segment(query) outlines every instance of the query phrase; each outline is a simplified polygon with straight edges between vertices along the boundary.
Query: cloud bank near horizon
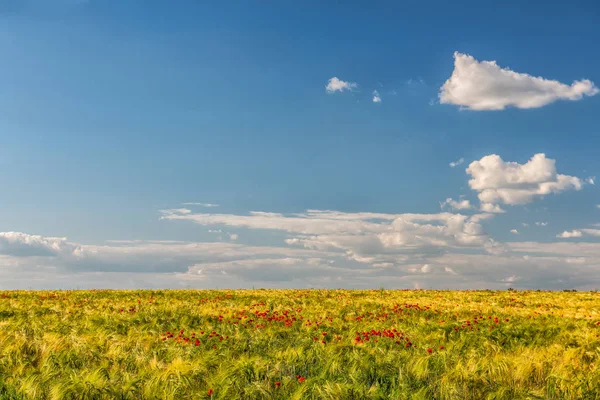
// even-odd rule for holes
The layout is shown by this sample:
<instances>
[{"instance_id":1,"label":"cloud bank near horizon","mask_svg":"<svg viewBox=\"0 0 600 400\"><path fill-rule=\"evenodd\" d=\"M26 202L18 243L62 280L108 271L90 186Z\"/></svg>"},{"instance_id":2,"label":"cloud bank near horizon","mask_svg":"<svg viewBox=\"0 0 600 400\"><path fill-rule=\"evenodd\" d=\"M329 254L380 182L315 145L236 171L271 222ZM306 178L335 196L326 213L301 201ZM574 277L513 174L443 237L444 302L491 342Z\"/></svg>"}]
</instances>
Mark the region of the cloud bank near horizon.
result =
<instances>
[{"instance_id":1,"label":"cloud bank near horizon","mask_svg":"<svg viewBox=\"0 0 600 400\"><path fill-rule=\"evenodd\" d=\"M558 173L555 161L539 153L523 164L505 161L497 155L489 155L470 163L466 170L469 186L480 203L479 209L462 195L457 201L449 197L439 204L444 211L436 213L405 213L347 212L332 210L307 210L301 213L284 213L253 211L246 214L195 212L187 208L160 209L159 218L166 223L188 222L208 231L227 234L206 242L161 240L108 241L101 245L82 244L60 237L47 237L19 232L0 232L0 288L105 287L194 287L202 288L269 287L325 287L368 288L384 286L390 288L503 288L508 286L537 288L594 287L600 283L600 229L582 228L555 234L561 241L552 243L507 241L497 240L488 233L486 226L504 215L497 213L496 207L528 204L540 200L546 195L581 190L585 183L579 178ZM266 231L270 239L262 244L259 239ZM512 238L522 237L516 229L511 229ZM547 222L537 221L534 226L547 227ZM201 207L215 208L202 202Z\"/></svg>"}]
</instances>

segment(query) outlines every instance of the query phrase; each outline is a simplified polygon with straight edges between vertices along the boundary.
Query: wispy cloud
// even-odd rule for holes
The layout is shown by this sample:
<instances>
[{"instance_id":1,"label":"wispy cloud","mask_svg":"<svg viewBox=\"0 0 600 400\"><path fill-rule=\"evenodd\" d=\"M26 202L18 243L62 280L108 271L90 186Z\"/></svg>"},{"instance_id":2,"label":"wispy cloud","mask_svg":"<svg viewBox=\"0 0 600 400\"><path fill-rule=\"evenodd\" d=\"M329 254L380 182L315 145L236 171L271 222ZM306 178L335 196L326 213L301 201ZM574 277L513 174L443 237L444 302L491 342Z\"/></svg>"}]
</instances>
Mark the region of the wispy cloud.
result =
<instances>
[{"instance_id":1,"label":"wispy cloud","mask_svg":"<svg viewBox=\"0 0 600 400\"><path fill-rule=\"evenodd\" d=\"M421 78L411 79L413 78L411 78L406 81L406 85L409 86L424 86L426 85L425 81Z\"/></svg>"},{"instance_id":2,"label":"wispy cloud","mask_svg":"<svg viewBox=\"0 0 600 400\"><path fill-rule=\"evenodd\" d=\"M447 207L448 207L455 210L467 210L472 208L472 206L469 200L465 199L463 199L456 201L451 198L447 198L445 201L440 203L441 208L443 209Z\"/></svg>"},{"instance_id":3,"label":"wispy cloud","mask_svg":"<svg viewBox=\"0 0 600 400\"><path fill-rule=\"evenodd\" d=\"M453 168L460 165L464 163L465 159L462 157L457 160L449 163L449 166Z\"/></svg>"},{"instance_id":4,"label":"wispy cloud","mask_svg":"<svg viewBox=\"0 0 600 400\"><path fill-rule=\"evenodd\" d=\"M204 203L196 202L185 202L187 203L182 203L182 205L192 205L197 206L210 208L219 207L219 204Z\"/></svg>"},{"instance_id":5,"label":"wispy cloud","mask_svg":"<svg viewBox=\"0 0 600 400\"><path fill-rule=\"evenodd\" d=\"M439 98L441 103L457 105L472 110L502 110L510 106L527 109L541 107L558 100L579 100L584 96L595 96L599 91L595 84L587 79L576 81L569 85L557 81L534 76L524 73L520 73L498 66L495 61L479 61L470 55L454 52L454 69L451 76L440 89Z\"/></svg>"},{"instance_id":6,"label":"wispy cloud","mask_svg":"<svg viewBox=\"0 0 600 400\"><path fill-rule=\"evenodd\" d=\"M380 96L378 91L376 90L373 91L373 96L372 101L375 103L381 103L382 101L381 97Z\"/></svg>"}]
</instances>

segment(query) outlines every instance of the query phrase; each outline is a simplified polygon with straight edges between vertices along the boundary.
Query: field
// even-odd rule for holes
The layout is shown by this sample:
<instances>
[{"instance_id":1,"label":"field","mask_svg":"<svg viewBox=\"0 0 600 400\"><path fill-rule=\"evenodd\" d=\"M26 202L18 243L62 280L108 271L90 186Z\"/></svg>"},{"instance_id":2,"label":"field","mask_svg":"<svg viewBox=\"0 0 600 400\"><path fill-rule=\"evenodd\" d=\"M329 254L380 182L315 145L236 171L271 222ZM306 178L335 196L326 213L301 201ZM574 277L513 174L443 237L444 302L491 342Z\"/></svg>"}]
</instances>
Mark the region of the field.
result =
<instances>
[{"instance_id":1,"label":"field","mask_svg":"<svg viewBox=\"0 0 600 400\"><path fill-rule=\"evenodd\" d=\"M65 399L288 399L600 399L600 321L600 294L587 292L575 293L523 291L415 291L383 290L366 291L332 290L135 291L0 291L0 398Z\"/></svg>"}]
</instances>

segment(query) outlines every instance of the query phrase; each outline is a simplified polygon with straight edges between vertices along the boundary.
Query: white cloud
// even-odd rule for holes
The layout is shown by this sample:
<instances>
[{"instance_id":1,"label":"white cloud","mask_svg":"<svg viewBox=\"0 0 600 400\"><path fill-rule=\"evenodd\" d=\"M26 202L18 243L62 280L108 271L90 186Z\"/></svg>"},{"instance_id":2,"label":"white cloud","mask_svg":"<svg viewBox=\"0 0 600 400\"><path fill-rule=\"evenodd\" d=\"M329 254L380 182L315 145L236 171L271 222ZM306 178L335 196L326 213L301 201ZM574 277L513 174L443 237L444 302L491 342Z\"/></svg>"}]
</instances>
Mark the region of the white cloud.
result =
<instances>
[{"instance_id":1,"label":"white cloud","mask_svg":"<svg viewBox=\"0 0 600 400\"><path fill-rule=\"evenodd\" d=\"M447 198L445 201L440 203L441 208L444 209L445 207L449 207L454 210L467 210L472 208L472 205L471 205L469 200L465 199L460 200L456 201L451 198Z\"/></svg>"},{"instance_id":2,"label":"white cloud","mask_svg":"<svg viewBox=\"0 0 600 400\"><path fill-rule=\"evenodd\" d=\"M440 89L439 98L441 103L458 105L473 110L502 110L510 106L524 109L541 107L558 100L578 100L585 96L593 96L599 92L594 83L587 79L576 81L569 85L560 82L513 71L507 68L502 68L493 61L478 61L470 55L454 52L454 69L451 76Z\"/></svg>"},{"instance_id":3,"label":"white cloud","mask_svg":"<svg viewBox=\"0 0 600 400\"><path fill-rule=\"evenodd\" d=\"M494 241L484 233L481 222L492 218L490 214L477 214L470 216L449 213L429 214L389 214L367 213L348 213L324 210L309 210L304 213L288 215L254 212L249 215L214 214L182 214L172 210L163 210L161 218L167 220L187 220L203 225L223 225L240 228L253 229L263 229L287 233L286 244L321 251L334 251L347 259L362 263L383 263L397 261L400 254L405 254L404 264L413 258L412 254L420 252L426 254L444 249L473 248L482 251L498 251L498 247L493 245Z\"/></svg>"},{"instance_id":4,"label":"white cloud","mask_svg":"<svg viewBox=\"0 0 600 400\"><path fill-rule=\"evenodd\" d=\"M517 234L518 236L519 232L517 229L513 229L509 231L512 232L510 233Z\"/></svg>"},{"instance_id":5,"label":"white cloud","mask_svg":"<svg viewBox=\"0 0 600 400\"><path fill-rule=\"evenodd\" d=\"M529 224L527 223L522 223L520 224L524 227L529 227Z\"/></svg>"},{"instance_id":6,"label":"white cloud","mask_svg":"<svg viewBox=\"0 0 600 400\"><path fill-rule=\"evenodd\" d=\"M544 227L548 225L548 222L535 222L536 227L537 226Z\"/></svg>"},{"instance_id":7,"label":"white cloud","mask_svg":"<svg viewBox=\"0 0 600 400\"><path fill-rule=\"evenodd\" d=\"M380 103L382 100L380 96L378 91L376 90L374 90L373 93L373 97L372 101L375 103Z\"/></svg>"},{"instance_id":8,"label":"white cloud","mask_svg":"<svg viewBox=\"0 0 600 400\"><path fill-rule=\"evenodd\" d=\"M513 275L501 280L503 281L501 282L511 283L515 282L519 280L519 277Z\"/></svg>"},{"instance_id":9,"label":"white cloud","mask_svg":"<svg viewBox=\"0 0 600 400\"><path fill-rule=\"evenodd\" d=\"M482 203L480 207L480 210L484 212L491 213L504 213L505 211L500 206L496 204L486 203Z\"/></svg>"},{"instance_id":10,"label":"white cloud","mask_svg":"<svg viewBox=\"0 0 600 400\"><path fill-rule=\"evenodd\" d=\"M501 243L488 236L483 225L497 216L501 204L510 204L570 188L576 189L577 185L561 185L566 180L556 173L553 160L546 160L544 155L537 155L524 165L504 162L499 157L491 162L485 157L469 165L470 185L480 196L482 213L464 215L456 211L431 214L355 212L310 209L300 213L281 213L254 211L244 215L192 211L186 208L160 210L162 221L188 221L204 226L215 234L210 242L192 242L169 240L131 240L109 241L102 245L79 244L60 237L46 237L16 232L0 232L0 288L101 287L226 287L230 288L256 285L262 287L378 287L384 282L391 287L412 287L416 285L445 288L502 288L509 276L519 277L518 286L554 288L600 286L600 243L560 241L553 243L518 242ZM457 200L449 198L439 205L454 210L474 210L473 205L462 196ZM558 238L600 237L600 229L579 229L561 233ZM262 246L236 243L239 234ZM495 196L481 198L485 190L494 190ZM546 222L537 221L536 226L545 226ZM565 176L567 181L579 178Z\"/></svg>"},{"instance_id":11,"label":"white cloud","mask_svg":"<svg viewBox=\"0 0 600 400\"><path fill-rule=\"evenodd\" d=\"M557 236L557 237L562 238L577 238L581 237L586 236L600 237L600 229L589 229L585 228L587 229L578 229L570 231L565 231ZM596 226L593 223L592 226Z\"/></svg>"},{"instance_id":12,"label":"white cloud","mask_svg":"<svg viewBox=\"0 0 600 400\"><path fill-rule=\"evenodd\" d=\"M451 162L450 161L449 166L453 168L460 165L464 163L465 159L462 157L457 160L458 161Z\"/></svg>"},{"instance_id":13,"label":"white cloud","mask_svg":"<svg viewBox=\"0 0 600 400\"><path fill-rule=\"evenodd\" d=\"M561 233L556 236L558 238L578 238L583 236L582 232L578 230L574 230L572 231L565 231Z\"/></svg>"},{"instance_id":14,"label":"white cloud","mask_svg":"<svg viewBox=\"0 0 600 400\"><path fill-rule=\"evenodd\" d=\"M179 213L183 214L187 214L191 213L191 210L184 208L176 208L178 209L173 209L175 210Z\"/></svg>"},{"instance_id":15,"label":"white cloud","mask_svg":"<svg viewBox=\"0 0 600 400\"><path fill-rule=\"evenodd\" d=\"M457 274L452 268L446 266L445 268L444 266L444 271L447 273L454 275L458 275Z\"/></svg>"},{"instance_id":16,"label":"white cloud","mask_svg":"<svg viewBox=\"0 0 600 400\"><path fill-rule=\"evenodd\" d=\"M338 91L341 92L345 90L350 90L350 91L358 86L356 83L343 81L337 78L338 77L332 77L334 78L329 79L328 83L326 86L326 91L329 93L333 93Z\"/></svg>"},{"instance_id":17,"label":"white cloud","mask_svg":"<svg viewBox=\"0 0 600 400\"><path fill-rule=\"evenodd\" d=\"M592 288L600 286L600 243L576 243L562 242L552 243L516 242L503 244L486 241L491 247L503 247L503 251L484 253L475 248L463 248L459 246L437 247L406 247L400 252L390 252L384 249L365 255L361 262L346 257L344 253L285 246L251 246L232 243L204 243L162 240L154 241L135 240L110 242L106 245L85 245L71 242L66 239L4 232L0 237L8 238L0 249L0 288L47 288L182 288L186 287L213 288L263 287L268 288L303 287L329 287L368 288L379 287L383 281L389 288L411 288L417 283L423 287L468 289L502 288L511 276L518 277L518 287L555 289L568 288ZM405 214L407 220L421 219L433 223L451 216ZM36 247L40 242L42 248L51 248L50 252L27 252L13 251L23 245ZM332 212L331 216L340 223L346 221L339 212ZM371 213L355 213L354 220L360 220ZM479 214L479 221L490 217Z\"/></svg>"},{"instance_id":18,"label":"white cloud","mask_svg":"<svg viewBox=\"0 0 600 400\"><path fill-rule=\"evenodd\" d=\"M555 160L547 158L544 153L537 153L526 164L520 164L513 162L504 162L500 156L493 154L472 162L466 170L471 177L469 184L470 188L478 192L478 197L482 203L515 205L529 203L548 194L561 192L569 190L580 190L583 186L582 181L577 177L560 174L556 172Z\"/></svg>"},{"instance_id":19,"label":"white cloud","mask_svg":"<svg viewBox=\"0 0 600 400\"><path fill-rule=\"evenodd\" d=\"M209 208L219 207L219 204L206 203L194 202L185 202L187 203L182 203L182 205L192 205L204 207Z\"/></svg>"},{"instance_id":20,"label":"white cloud","mask_svg":"<svg viewBox=\"0 0 600 400\"><path fill-rule=\"evenodd\" d=\"M37 235L30 235L19 232L0 232L0 254L19 256L56 256L65 252L72 252L77 251L78 247L73 244L68 242L66 238L48 237L44 237Z\"/></svg>"},{"instance_id":21,"label":"white cloud","mask_svg":"<svg viewBox=\"0 0 600 400\"><path fill-rule=\"evenodd\" d=\"M585 179L585 183L593 185L595 184L595 176L591 177L589 177Z\"/></svg>"}]
</instances>

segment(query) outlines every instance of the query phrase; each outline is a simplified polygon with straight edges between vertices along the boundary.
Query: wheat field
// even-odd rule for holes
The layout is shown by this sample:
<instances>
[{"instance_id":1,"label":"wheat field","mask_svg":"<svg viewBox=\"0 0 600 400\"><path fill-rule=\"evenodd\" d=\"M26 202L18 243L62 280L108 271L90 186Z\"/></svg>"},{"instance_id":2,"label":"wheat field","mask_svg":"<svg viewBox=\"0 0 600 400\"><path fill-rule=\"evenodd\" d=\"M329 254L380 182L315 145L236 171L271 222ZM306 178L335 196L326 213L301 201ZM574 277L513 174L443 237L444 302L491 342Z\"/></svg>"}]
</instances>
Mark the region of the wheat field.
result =
<instances>
[{"instance_id":1,"label":"wheat field","mask_svg":"<svg viewBox=\"0 0 600 400\"><path fill-rule=\"evenodd\" d=\"M382 290L364 291L342 290L259 290L17 291L0 291L0 398L7 399L588 399L600 398L600 371L597 366L600 353L600 294L590 292Z\"/></svg>"}]
</instances>

